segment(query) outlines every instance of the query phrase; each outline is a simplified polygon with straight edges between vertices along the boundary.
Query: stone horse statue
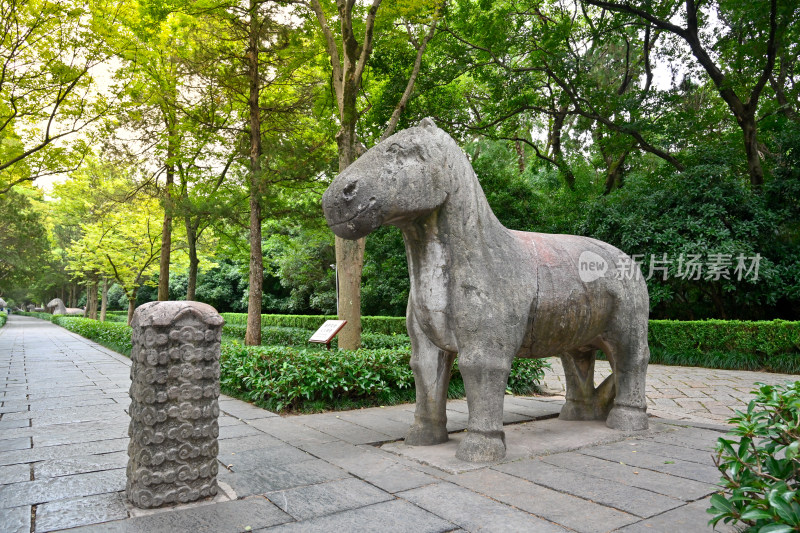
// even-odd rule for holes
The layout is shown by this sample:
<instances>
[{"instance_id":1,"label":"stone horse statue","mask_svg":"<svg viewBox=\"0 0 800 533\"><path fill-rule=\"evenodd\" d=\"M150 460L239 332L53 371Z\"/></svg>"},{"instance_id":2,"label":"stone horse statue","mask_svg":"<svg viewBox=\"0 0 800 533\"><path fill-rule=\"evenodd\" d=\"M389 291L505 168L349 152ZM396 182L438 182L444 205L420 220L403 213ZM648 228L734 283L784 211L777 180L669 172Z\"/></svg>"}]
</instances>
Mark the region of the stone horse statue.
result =
<instances>
[{"instance_id":1,"label":"stone horse statue","mask_svg":"<svg viewBox=\"0 0 800 533\"><path fill-rule=\"evenodd\" d=\"M46 309L54 315L83 315L85 310L78 308L67 308L63 302L60 298L55 298L46 305Z\"/></svg>"},{"instance_id":2,"label":"stone horse statue","mask_svg":"<svg viewBox=\"0 0 800 533\"><path fill-rule=\"evenodd\" d=\"M647 429L645 382L649 353L647 338L649 302L646 284L628 256L610 245L590 238L514 231L504 227L493 214L468 159L453 139L427 118L416 127L399 132L370 149L331 183L321 202L329 226L336 235L350 240L362 237L384 224L398 226L404 235L411 286L407 310L407 326L412 344L411 364L416 382L416 418L404 441L410 445L432 445L446 441L446 396L451 368L457 354L469 408L468 431L457 450L456 458L474 462L499 460L505 456L505 437L502 424L504 395L513 358L563 357L567 390L560 418L568 420L605 420L608 427L630 431ZM614 373L595 389L594 382L595 349L604 350ZM627 260L636 276L620 276L615 265Z\"/></svg>"}]
</instances>

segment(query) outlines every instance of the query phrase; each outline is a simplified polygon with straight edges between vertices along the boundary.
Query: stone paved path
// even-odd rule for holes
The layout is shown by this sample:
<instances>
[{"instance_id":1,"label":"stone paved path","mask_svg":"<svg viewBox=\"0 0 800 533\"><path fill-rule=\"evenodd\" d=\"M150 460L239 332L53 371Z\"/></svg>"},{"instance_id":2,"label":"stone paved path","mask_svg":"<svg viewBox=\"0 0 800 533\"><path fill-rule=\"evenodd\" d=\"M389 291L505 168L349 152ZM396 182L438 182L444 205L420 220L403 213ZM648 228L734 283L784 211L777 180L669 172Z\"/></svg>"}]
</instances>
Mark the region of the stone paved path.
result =
<instances>
[{"instance_id":1,"label":"stone paved path","mask_svg":"<svg viewBox=\"0 0 800 533\"><path fill-rule=\"evenodd\" d=\"M496 464L473 465L455 460L451 451L463 433L454 433L450 443L428 448L406 447L399 442L413 417L413 406L407 405L285 418L228 397L221 397L219 494L215 500L148 513L132 508L124 498L128 416L129 360L48 322L14 315L0 331L0 532L88 531L174 532L191 531L411 531L644 532L709 531L705 509L718 477L709 453L724 427L698 423L725 420L728 409L742 403L753 382L798 378L788 376L652 366L648 389L651 414L684 421L679 423L652 418L651 431L631 437L608 429L601 423L565 422L556 419L563 397L506 397L505 418L509 458ZM466 427L466 402L454 401L448 404L448 429L458 431ZM545 382L557 390L560 379L556 360Z\"/></svg>"},{"instance_id":2,"label":"stone paved path","mask_svg":"<svg viewBox=\"0 0 800 533\"><path fill-rule=\"evenodd\" d=\"M653 416L681 420L712 423L726 423L734 414L734 410L744 408L749 401L756 382L774 385L797 380L800 376L796 375L658 365L650 365L648 369L646 394L648 403L648 413ZM546 371L543 386L549 393L563 395L565 390L563 369L559 358L549 359L552 368ZM611 372L608 361L596 361L595 370L595 382L599 385Z\"/></svg>"}]
</instances>

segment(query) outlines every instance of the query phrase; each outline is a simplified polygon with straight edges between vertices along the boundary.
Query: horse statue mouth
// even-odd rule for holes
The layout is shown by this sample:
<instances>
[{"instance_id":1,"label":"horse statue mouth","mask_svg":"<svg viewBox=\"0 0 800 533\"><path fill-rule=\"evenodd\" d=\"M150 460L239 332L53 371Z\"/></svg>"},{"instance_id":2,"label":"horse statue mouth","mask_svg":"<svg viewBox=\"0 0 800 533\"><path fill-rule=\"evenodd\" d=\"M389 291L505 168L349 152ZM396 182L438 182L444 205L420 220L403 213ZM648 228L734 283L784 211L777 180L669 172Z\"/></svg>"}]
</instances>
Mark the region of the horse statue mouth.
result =
<instances>
[{"instance_id":1,"label":"horse statue mouth","mask_svg":"<svg viewBox=\"0 0 800 533\"><path fill-rule=\"evenodd\" d=\"M331 215L327 209L325 211L326 218L331 231L336 235L342 238L354 240L367 235L376 229L381 225L381 221L377 211L374 208L377 203L376 197L371 197L365 205L359 207L353 215L343 220L333 221Z\"/></svg>"}]
</instances>

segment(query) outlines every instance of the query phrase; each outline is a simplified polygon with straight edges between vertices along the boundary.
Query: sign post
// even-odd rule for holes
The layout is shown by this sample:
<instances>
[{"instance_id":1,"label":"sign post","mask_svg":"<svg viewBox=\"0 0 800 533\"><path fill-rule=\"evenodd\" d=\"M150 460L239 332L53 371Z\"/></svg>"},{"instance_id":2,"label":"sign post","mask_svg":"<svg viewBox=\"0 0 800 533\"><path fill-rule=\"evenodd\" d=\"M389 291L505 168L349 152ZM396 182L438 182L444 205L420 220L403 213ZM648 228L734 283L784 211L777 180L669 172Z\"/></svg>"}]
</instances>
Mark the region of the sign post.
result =
<instances>
[{"instance_id":1,"label":"sign post","mask_svg":"<svg viewBox=\"0 0 800 533\"><path fill-rule=\"evenodd\" d=\"M309 340L309 342L316 343L325 344L329 351L331 348L331 343L333 339L346 324L347 320L328 320L315 332Z\"/></svg>"}]
</instances>

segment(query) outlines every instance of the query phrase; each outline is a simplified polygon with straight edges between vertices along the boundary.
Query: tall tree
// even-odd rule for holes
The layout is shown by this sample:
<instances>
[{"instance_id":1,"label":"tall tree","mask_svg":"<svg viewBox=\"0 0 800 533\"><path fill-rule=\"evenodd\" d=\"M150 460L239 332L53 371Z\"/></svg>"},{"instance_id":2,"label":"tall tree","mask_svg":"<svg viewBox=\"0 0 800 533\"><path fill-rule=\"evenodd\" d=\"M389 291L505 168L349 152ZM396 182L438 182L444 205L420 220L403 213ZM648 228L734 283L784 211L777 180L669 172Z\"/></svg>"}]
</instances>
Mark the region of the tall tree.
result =
<instances>
[{"instance_id":1,"label":"tall tree","mask_svg":"<svg viewBox=\"0 0 800 533\"><path fill-rule=\"evenodd\" d=\"M324 44L332 70L332 83L336 100L339 130L336 135L339 173L343 171L356 159L359 149L363 148L356 134L356 128L360 115L358 102L363 86L363 75L373 50L376 20L382 0L372 0L364 13L358 13L361 8L354 0L335 0L336 15L331 15L331 6L323 5L322 0L309 0L306 4L313 15L323 36ZM360 288L364 258L365 238L351 241L335 236L338 291L338 314L340 319L347 320L348 324L339 335L339 346L346 349L355 349L360 346L361 330L361 303ZM408 104L420 70L420 65L428 43L434 35L436 24L444 2L421 2L406 10L401 9L390 13L390 18L400 22L404 15L427 11L428 17L425 31L419 39L409 28L409 39L417 52L406 88L401 96L381 138L385 138L392 134L398 123L401 114ZM338 34L333 30L329 21L338 17L339 26Z\"/></svg>"},{"instance_id":2,"label":"tall tree","mask_svg":"<svg viewBox=\"0 0 800 533\"><path fill-rule=\"evenodd\" d=\"M0 195L17 184L68 171L77 167L88 150L88 143L79 137L78 133L88 133L94 123L109 111L108 101L94 88L92 77L94 70L105 58L90 27L90 20L84 3L73 0L0 0ZM70 144L62 142L72 137Z\"/></svg>"},{"instance_id":3,"label":"tall tree","mask_svg":"<svg viewBox=\"0 0 800 533\"><path fill-rule=\"evenodd\" d=\"M249 272L248 317L245 341L248 345L260 344L264 269L262 223L269 210L280 203L280 190L290 184L316 179L318 172L318 149L325 144L315 137L316 125L309 107L314 102L313 93L319 84L319 76L308 64L310 50L302 33L291 31L293 22L284 3L264 0L249 0L247 4L232 3L204 13L204 36L201 46L205 65L198 65L197 75L209 80L222 87L231 105L230 113L238 119L224 129L233 133L230 144L236 149L231 160L235 167L244 169L248 208Z\"/></svg>"},{"instance_id":4,"label":"tall tree","mask_svg":"<svg viewBox=\"0 0 800 533\"><path fill-rule=\"evenodd\" d=\"M701 8L703 2L670 0L654 3L648 0L625 3L602 0L583 0L588 4L638 18L661 31L677 36L687 44L697 62L706 73L729 108L742 133L750 182L753 187L760 188L765 181L758 141L758 119L757 114L762 93L772 77L777 55L784 46L780 39L789 26L797 22L796 2L770 0L766 9L767 2L720 2L716 5L706 5L705 13ZM708 32L704 31L710 24L712 10L721 16L717 19L723 27L710 32L721 36L715 41L709 42ZM682 26L672 20L680 14L685 21ZM736 51L732 56L727 53L732 40ZM712 50L720 50L716 55Z\"/></svg>"}]
</instances>

